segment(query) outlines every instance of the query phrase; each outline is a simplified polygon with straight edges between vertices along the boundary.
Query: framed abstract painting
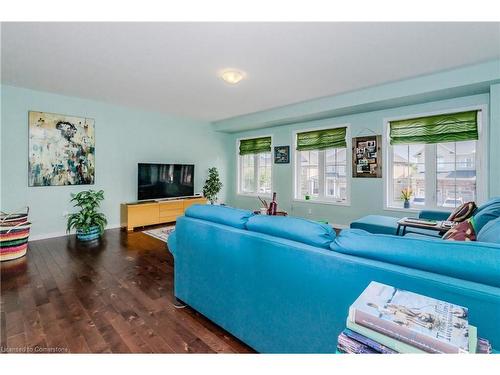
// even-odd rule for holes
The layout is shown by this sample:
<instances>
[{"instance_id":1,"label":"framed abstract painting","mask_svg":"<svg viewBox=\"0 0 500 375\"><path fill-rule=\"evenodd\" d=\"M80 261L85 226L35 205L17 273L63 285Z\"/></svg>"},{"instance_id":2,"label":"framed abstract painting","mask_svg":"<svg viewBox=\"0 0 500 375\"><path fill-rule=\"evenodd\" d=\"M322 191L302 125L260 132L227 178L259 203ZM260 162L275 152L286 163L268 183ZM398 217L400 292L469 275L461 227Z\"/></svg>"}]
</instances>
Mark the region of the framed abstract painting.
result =
<instances>
[{"instance_id":1,"label":"framed abstract painting","mask_svg":"<svg viewBox=\"0 0 500 375\"><path fill-rule=\"evenodd\" d=\"M95 128L93 119L50 113L29 111L29 186L53 186L94 184L95 178Z\"/></svg>"}]
</instances>

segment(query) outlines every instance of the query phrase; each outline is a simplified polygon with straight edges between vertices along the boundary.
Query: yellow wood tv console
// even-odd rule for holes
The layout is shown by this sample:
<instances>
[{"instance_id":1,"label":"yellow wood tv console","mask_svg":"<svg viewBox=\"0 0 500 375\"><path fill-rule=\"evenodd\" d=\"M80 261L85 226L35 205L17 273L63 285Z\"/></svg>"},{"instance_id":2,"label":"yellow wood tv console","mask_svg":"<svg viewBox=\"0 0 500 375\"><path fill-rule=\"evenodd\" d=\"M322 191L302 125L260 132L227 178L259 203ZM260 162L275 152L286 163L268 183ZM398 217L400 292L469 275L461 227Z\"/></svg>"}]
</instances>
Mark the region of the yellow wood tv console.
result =
<instances>
[{"instance_id":1,"label":"yellow wood tv console","mask_svg":"<svg viewBox=\"0 0 500 375\"><path fill-rule=\"evenodd\" d=\"M193 197L195 198L190 198L170 200L147 202L127 203L121 204L121 227L123 227L130 231L137 227L166 223L176 221L177 217L183 215L185 210L190 206L194 204L207 204L207 199L203 197Z\"/></svg>"}]
</instances>

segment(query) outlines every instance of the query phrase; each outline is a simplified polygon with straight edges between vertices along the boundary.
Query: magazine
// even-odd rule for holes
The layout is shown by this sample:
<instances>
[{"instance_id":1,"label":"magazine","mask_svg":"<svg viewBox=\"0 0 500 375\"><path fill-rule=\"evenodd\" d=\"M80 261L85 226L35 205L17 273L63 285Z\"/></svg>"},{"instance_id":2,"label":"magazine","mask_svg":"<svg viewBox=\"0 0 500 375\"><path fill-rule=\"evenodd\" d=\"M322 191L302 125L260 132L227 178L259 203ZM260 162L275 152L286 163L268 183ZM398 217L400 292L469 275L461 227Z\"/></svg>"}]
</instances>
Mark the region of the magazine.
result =
<instances>
[{"instance_id":1,"label":"magazine","mask_svg":"<svg viewBox=\"0 0 500 375\"><path fill-rule=\"evenodd\" d=\"M375 341L399 353L412 354L427 354L427 352L390 337L357 324L352 322L348 318L347 323L347 328L362 335Z\"/></svg>"},{"instance_id":2,"label":"magazine","mask_svg":"<svg viewBox=\"0 0 500 375\"><path fill-rule=\"evenodd\" d=\"M349 309L349 319L355 323L425 351L433 353L469 353L469 339L468 310L464 307L414 293L402 290L376 282L371 282Z\"/></svg>"},{"instance_id":3,"label":"magazine","mask_svg":"<svg viewBox=\"0 0 500 375\"><path fill-rule=\"evenodd\" d=\"M347 336L343 333L341 333L338 338L338 342L337 349L345 353L352 354L379 354L381 353L368 346L351 338Z\"/></svg>"},{"instance_id":4,"label":"magazine","mask_svg":"<svg viewBox=\"0 0 500 375\"><path fill-rule=\"evenodd\" d=\"M344 335L351 339L363 344L380 353L387 354L394 354L398 352L370 338L346 328L342 333Z\"/></svg>"},{"instance_id":5,"label":"magazine","mask_svg":"<svg viewBox=\"0 0 500 375\"><path fill-rule=\"evenodd\" d=\"M477 345L477 353L480 354L490 354L492 351L492 349L491 345L487 339L482 338L478 338Z\"/></svg>"},{"instance_id":6,"label":"magazine","mask_svg":"<svg viewBox=\"0 0 500 375\"><path fill-rule=\"evenodd\" d=\"M427 354L428 352L422 350L377 332L352 322L348 318L346 324L347 328L343 332L349 337L348 331L356 333L365 338L365 340L357 340L373 348L387 348L387 350L391 350L398 353L413 354ZM477 329L474 325L469 325L469 342L470 354L473 354L483 352L487 352L488 348L487 340L477 338ZM381 346L374 346L367 343L366 339ZM384 349L379 352L385 353Z\"/></svg>"}]
</instances>

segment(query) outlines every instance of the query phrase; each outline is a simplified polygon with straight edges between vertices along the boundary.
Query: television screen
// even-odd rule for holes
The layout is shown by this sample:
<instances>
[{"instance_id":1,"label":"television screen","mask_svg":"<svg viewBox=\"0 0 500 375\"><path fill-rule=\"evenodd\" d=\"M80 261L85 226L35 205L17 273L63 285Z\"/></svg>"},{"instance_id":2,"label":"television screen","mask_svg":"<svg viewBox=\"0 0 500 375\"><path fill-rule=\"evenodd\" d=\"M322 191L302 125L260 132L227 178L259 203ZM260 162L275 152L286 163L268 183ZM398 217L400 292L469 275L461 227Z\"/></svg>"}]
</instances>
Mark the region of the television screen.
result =
<instances>
[{"instance_id":1,"label":"television screen","mask_svg":"<svg viewBox=\"0 0 500 375\"><path fill-rule=\"evenodd\" d=\"M194 165L174 164L154 164L138 163L138 200L169 198L190 196L194 196Z\"/></svg>"}]
</instances>

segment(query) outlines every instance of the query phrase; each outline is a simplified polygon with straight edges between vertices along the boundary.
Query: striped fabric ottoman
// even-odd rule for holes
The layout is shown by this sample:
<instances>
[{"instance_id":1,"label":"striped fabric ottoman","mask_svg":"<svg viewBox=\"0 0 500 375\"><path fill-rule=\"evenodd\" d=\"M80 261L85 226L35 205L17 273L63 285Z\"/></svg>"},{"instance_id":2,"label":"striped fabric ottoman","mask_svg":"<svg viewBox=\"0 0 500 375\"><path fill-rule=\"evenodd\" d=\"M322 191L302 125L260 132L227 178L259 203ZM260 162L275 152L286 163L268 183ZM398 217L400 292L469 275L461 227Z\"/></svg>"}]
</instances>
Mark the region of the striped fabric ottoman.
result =
<instances>
[{"instance_id":1,"label":"striped fabric ottoman","mask_svg":"<svg viewBox=\"0 0 500 375\"><path fill-rule=\"evenodd\" d=\"M28 241L31 225L31 223L27 221L28 213L24 214L8 214L10 215L3 214L0 219L0 261L6 261L20 258L26 254L28 245Z\"/></svg>"}]
</instances>

